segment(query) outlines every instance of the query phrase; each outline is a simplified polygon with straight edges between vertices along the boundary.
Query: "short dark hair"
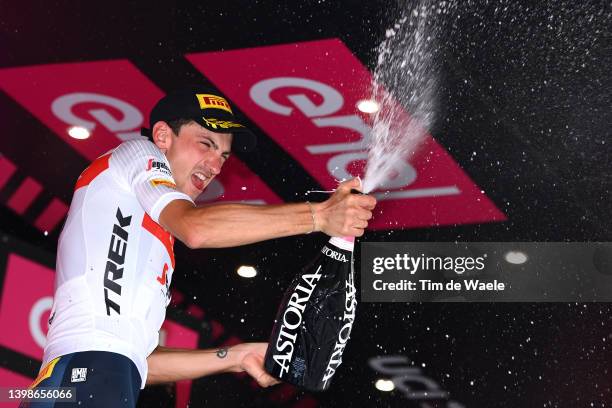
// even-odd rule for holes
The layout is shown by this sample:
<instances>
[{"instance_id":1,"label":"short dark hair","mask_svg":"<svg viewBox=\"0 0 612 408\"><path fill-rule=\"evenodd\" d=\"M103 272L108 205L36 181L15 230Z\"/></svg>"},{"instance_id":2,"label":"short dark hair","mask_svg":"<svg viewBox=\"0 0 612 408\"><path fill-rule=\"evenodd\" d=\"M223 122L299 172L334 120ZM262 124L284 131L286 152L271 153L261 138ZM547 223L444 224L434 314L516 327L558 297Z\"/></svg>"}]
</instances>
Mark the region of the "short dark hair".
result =
<instances>
[{"instance_id":1,"label":"short dark hair","mask_svg":"<svg viewBox=\"0 0 612 408\"><path fill-rule=\"evenodd\" d=\"M178 136L180 130L183 125L187 125L192 122L196 122L192 119L180 118L178 119L174 119L166 122L173 132ZM154 142L153 137L153 130L151 127L151 131L150 134L146 137L152 142Z\"/></svg>"}]
</instances>

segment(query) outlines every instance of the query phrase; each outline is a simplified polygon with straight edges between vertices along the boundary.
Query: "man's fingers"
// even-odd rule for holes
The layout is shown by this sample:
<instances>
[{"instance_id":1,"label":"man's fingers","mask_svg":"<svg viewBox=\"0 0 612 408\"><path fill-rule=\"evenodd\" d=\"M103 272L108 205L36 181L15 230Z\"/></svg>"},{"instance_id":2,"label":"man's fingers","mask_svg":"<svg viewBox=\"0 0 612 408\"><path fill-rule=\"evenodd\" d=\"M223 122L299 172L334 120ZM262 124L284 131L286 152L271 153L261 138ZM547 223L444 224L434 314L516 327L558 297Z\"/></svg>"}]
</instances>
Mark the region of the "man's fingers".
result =
<instances>
[{"instance_id":1,"label":"man's fingers","mask_svg":"<svg viewBox=\"0 0 612 408\"><path fill-rule=\"evenodd\" d=\"M364 220L356 220L358 221L354 221L353 225L351 225L351 228L362 230L366 229L368 225L368 222Z\"/></svg>"},{"instance_id":2,"label":"man's fingers","mask_svg":"<svg viewBox=\"0 0 612 408\"><path fill-rule=\"evenodd\" d=\"M261 387L266 387L280 383L281 382L267 373L263 370L262 369L258 369L253 373L249 373L256 381Z\"/></svg>"},{"instance_id":3,"label":"man's fingers","mask_svg":"<svg viewBox=\"0 0 612 408\"><path fill-rule=\"evenodd\" d=\"M268 374L264 372L256 380L258 384L262 387L266 387L278 384L280 383L280 381Z\"/></svg>"},{"instance_id":4,"label":"man's fingers","mask_svg":"<svg viewBox=\"0 0 612 408\"><path fill-rule=\"evenodd\" d=\"M266 387L280 383L277 379L268 374L263 368L264 359L259 356L251 354L244 359L243 366L244 370L262 387Z\"/></svg>"},{"instance_id":5,"label":"man's fingers","mask_svg":"<svg viewBox=\"0 0 612 408\"><path fill-rule=\"evenodd\" d=\"M369 195L360 195L356 197L355 196L356 202L360 207L370 210L371 210L375 208L377 202L375 198L373 196Z\"/></svg>"},{"instance_id":6,"label":"man's fingers","mask_svg":"<svg viewBox=\"0 0 612 408\"><path fill-rule=\"evenodd\" d=\"M361 191L361 182L359 178L352 178L354 179L347 180L341 183L340 184L337 189L343 192L348 193L353 189L360 191Z\"/></svg>"},{"instance_id":7,"label":"man's fingers","mask_svg":"<svg viewBox=\"0 0 612 408\"><path fill-rule=\"evenodd\" d=\"M361 190L361 182L359 178L355 178L341 183L335 193L326 203L327 205L321 218L321 230L327 234L333 236L363 236L364 230L368 225L367 221L372 220L372 211L376 205L376 200L373 196L361 194L351 194L351 190Z\"/></svg>"},{"instance_id":8,"label":"man's fingers","mask_svg":"<svg viewBox=\"0 0 612 408\"><path fill-rule=\"evenodd\" d=\"M359 237L363 236L365 231L363 228L352 227L345 235Z\"/></svg>"},{"instance_id":9,"label":"man's fingers","mask_svg":"<svg viewBox=\"0 0 612 408\"><path fill-rule=\"evenodd\" d=\"M372 217L372 212L367 210L361 209L360 209L355 213L358 215L356 215L359 220L364 220L366 221L371 219Z\"/></svg>"}]
</instances>

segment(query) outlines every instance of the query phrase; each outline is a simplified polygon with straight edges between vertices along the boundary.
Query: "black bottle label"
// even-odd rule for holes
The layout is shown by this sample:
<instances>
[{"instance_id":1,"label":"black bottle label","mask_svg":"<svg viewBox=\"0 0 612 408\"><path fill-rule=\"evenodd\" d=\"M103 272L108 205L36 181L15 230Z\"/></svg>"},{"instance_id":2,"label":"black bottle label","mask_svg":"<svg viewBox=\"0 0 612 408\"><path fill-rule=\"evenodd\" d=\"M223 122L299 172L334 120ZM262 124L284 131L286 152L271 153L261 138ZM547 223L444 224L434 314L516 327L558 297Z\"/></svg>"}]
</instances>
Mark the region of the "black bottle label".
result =
<instances>
[{"instance_id":1,"label":"black bottle label","mask_svg":"<svg viewBox=\"0 0 612 408\"><path fill-rule=\"evenodd\" d=\"M265 367L268 372L283 381L313 391L325 390L329 387L331 380L342 361L342 355L348 341L354 320L357 302L352 257L353 242L341 238L333 237L322 249L318 256L296 276L287 290L279 308L271 336L265 360Z\"/></svg>"}]
</instances>

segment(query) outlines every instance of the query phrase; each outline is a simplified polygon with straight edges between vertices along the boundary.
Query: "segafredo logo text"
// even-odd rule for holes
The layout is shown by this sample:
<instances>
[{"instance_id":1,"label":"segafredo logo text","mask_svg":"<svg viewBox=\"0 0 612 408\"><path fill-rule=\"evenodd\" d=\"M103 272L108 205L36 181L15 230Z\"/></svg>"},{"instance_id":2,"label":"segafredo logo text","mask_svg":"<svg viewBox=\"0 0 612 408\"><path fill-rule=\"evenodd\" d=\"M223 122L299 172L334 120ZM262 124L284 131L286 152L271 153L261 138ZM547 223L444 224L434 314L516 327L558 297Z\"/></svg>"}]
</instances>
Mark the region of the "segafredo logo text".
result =
<instances>
[{"instance_id":1,"label":"segafredo logo text","mask_svg":"<svg viewBox=\"0 0 612 408\"><path fill-rule=\"evenodd\" d=\"M347 257L343 254L339 252L335 251L331 249L326 246L324 246L321 252L327 256L337 261L345 262L349 262L348 261Z\"/></svg>"},{"instance_id":2,"label":"segafredo logo text","mask_svg":"<svg viewBox=\"0 0 612 408\"><path fill-rule=\"evenodd\" d=\"M324 375L322 380L324 387L328 386L328 382L333 376L336 370L342 362L342 356L351 332L354 321L357 302L356 299L356 289L354 283L354 273L351 271L346 282L346 292L345 307L343 319L344 324L340 331L331 357L329 361Z\"/></svg>"},{"instance_id":3,"label":"segafredo logo text","mask_svg":"<svg viewBox=\"0 0 612 408\"><path fill-rule=\"evenodd\" d=\"M302 322L302 317L306 304L310 298L315 287L321 277L321 264L314 274L306 274L302 275L302 281L306 285L298 284L291 296L286 309L282 316L283 322L276 343L276 353L273 357L274 361L280 365L281 369L279 375L281 377L288 372L294 349L294 345L297 338L297 332Z\"/></svg>"}]
</instances>

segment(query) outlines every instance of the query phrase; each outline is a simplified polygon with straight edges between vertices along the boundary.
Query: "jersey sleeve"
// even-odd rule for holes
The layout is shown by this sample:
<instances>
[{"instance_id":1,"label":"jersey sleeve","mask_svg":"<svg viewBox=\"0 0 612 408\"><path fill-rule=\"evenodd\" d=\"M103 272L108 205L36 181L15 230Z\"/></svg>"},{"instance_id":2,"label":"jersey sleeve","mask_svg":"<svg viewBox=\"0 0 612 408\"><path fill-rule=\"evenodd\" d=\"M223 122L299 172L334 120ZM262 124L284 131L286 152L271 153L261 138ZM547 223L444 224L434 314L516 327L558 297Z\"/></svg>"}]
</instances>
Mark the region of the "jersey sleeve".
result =
<instances>
[{"instance_id":1,"label":"jersey sleeve","mask_svg":"<svg viewBox=\"0 0 612 408\"><path fill-rule=\"evenodd\" d=\"M151 142L147 140L133 140L122 143L114 150L110 159L110 167L122 187L134 193L137 199L145 211L155 222L159 222L159 216L164 207L173 200L180 199L190 201L193 205L193 200L187 195L177 190L175 182L171 172L169 164L164 154Z\"/></svg>"}]
</instances>

